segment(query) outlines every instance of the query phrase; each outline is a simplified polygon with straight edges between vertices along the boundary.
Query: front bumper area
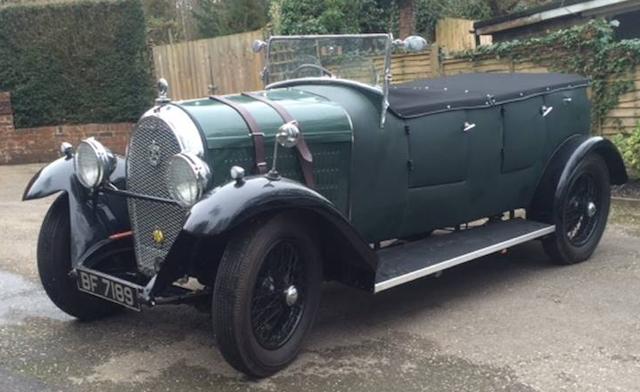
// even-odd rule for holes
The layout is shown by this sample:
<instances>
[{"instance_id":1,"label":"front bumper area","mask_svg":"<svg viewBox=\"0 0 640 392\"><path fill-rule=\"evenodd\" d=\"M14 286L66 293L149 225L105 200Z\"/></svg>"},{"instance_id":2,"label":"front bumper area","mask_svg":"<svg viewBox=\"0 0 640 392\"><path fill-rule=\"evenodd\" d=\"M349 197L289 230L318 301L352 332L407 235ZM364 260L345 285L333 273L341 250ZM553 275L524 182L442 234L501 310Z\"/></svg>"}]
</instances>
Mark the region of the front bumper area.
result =
<instances>
[{"instance_id":1,"label":"front bumper area","mask_svg":"<svg viewBox=\"0 0 640 392\"><path fill-rule=\"evenodd\" d=\"M186 256L190 254L189 250L195 246L195 238L184 232L180 232L168 251L157 272L151 276L141 273L137 264L132 231L111 233L107 238L100 239L78 258L70 275L75 278L79 290L136 311L140 311L142 307L151 307L161 304L174 304L189 303L210 295L211 291L208 287L190 289L178 286L176 282L185 279L189 273L189 261ZM119 189L114 184L107 184L97 189L97 193L120 199L134 198L175 205L175 201L131 192Z\"/></svg>"}]
</instances>

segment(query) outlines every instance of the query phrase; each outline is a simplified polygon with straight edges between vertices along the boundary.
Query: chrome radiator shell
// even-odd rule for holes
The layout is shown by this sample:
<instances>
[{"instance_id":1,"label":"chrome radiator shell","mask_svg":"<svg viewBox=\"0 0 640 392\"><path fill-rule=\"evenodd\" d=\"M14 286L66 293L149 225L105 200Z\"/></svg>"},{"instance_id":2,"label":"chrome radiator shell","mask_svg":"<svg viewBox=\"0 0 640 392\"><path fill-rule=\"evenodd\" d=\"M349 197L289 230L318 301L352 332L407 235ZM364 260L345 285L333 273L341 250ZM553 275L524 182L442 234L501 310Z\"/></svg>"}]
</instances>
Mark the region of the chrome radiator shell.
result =
<instances>
[{"instance_id":1,"label":"chrome radiator shell","mask_svg":"<svg viewBox=\"0 0 640 392\"><path fill-rule=\"evenodd\" d=\"M204 144L194 123L180 108L170 105L164 105L151 110L141 118L131 136L127 151L127 188L129 192L165 199L171 199L168 189L167 172L169 161L172 156L181 152L191 152L204 156ZM146 276L152 276L157 272L186 221L188 209L172 204L129 197L128 206L134 239L136 258L139 271Z\"/></svg>"}]
</instances>

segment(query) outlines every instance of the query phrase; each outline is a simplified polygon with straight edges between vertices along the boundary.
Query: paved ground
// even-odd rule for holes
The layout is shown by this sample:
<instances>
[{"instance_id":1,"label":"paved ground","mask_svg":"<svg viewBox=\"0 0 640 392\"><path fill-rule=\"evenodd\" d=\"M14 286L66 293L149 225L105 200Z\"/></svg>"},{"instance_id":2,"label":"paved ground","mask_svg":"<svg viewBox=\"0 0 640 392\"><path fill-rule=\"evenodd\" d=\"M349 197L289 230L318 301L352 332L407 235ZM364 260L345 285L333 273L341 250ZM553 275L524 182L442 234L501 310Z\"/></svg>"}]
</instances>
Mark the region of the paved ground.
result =
<instances>
[{"instance_id":1,"label":"paved ground","mask_svg":"<svg viewBox=\"0 0 640 392\"><path fill-rule=\"evenodd\" d=\"M429 278L374 296L335 285L326 286L318 322L301 357L287 370L270 379L257 383L247 381L223 361L212 341L209 316L186 306L156 308L141 314L127 313L99 323L77 323L52 306L39 286L35 269L35 244L39 225L51 199L26 203L18 201L25 183L38 166L0 166L0 391L236 391L249 390L282 391L377 391L636 391L640 388L640 208L616 203L611 224L594 259L580 265L561 268L550 265L536 242L511 249L508 255L491 256L453 270L438 278Z\"/></svg>"}]
</instances>

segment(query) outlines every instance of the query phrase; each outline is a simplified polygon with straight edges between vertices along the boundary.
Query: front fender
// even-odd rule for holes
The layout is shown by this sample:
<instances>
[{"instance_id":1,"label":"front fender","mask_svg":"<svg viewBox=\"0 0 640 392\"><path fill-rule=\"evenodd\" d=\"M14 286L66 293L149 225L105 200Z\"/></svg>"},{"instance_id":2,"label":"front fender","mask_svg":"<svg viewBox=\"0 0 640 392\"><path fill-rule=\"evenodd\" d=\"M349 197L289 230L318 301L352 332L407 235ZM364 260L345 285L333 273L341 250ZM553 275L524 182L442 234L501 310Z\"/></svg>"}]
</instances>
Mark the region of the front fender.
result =
<instances>
[{"instance_id":1,"label":"front fender","mask_svg":"<svg viewBox=\"0 0 640 392\"><path fill-rule=\"evenodd\" d=\"M328 199L300 183L287 179L271 180L263 176L254 176L245 179L242 183L230 182L209 192L202 200L192 207L183 229L186 233L199 237L220 235L242 225L257 216L288 210L311 212L320 218L322 222L341 243L355 253L353 262L370 271L375 271L377 266L377 257L368 244L347 219Z\"/></svg>"},{"instance_id":2,"label":"front fender","mask_svg":"<svg viewBox=\"0 0 640 392\"><path fill-rule=\"evenodd\" d=\"M70 187L70 179L74 172L73 163L73 159L65 157L61 157L40 169L31 179L24 190L22 199L23 201L37 199L45 197L61 191L68 191Z\"/></svg>"},{"instance_id":3,"label":"front fender","mask_svg":"<svg viewBox=\"0 0 640 392\"><path fill-rule=\"evenodd\" d=\"M69 192L73 185L71 180L75 180L73 158L61 157L40 169L29 181L23 193L22 201L32 200L46 197L58 192ZM110 178L111 182L120 187L125 181L125 161L123 157L117 155L117 164L115 169Z\"/></svg>"},{"instance_id":4,"label":"front fender","mask_svg":"<svg viewBox=\"0 0 640 392\"><path fill-rule=\"evenodd\" d=\"M23 194L23 200L30 200L42 198L61 192L68 194L71 235L70 247L72 266L76 266L78 262L91 247L114 233L130 230L130 225L127 211L126 198L98 192L91 194L78 182L74 172L73 159L62 157L49 164L36 173L29 182ZM123 158L118 156L116 168L110 178L113 183L124 187L125 179L125 162Z\"/></svg>"},{"instance_id":5,"label":"front fender","mask_svg":"<svg viewBox=\"0 0 640 392\"><path fill-rule=\"evenodd\" d=\"M245 179L242 183L230 182L209 192L201 201L194 205L184 226L184 230L195 235L217 235L229 230L250 219L265 212L270 212L286 208L295 208L310 209L344 223L349 223L332 203L323 196L297 182L287 179L271 180L263 176L253 176Z\"/></svg>"}]
</instances>

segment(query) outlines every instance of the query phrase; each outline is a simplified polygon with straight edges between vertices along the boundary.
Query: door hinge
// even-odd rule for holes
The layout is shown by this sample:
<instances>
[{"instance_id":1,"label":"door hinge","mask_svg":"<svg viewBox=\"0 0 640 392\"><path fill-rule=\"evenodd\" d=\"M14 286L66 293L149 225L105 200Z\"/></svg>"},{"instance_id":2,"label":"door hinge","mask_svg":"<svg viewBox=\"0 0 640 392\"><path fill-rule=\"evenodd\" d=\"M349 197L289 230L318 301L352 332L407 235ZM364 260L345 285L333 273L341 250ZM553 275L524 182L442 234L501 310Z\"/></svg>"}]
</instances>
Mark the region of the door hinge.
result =
<instances>
[{"instance_id":1,"label":"door hinge","mask_svg":"<svg viewBox=\"0 0 640 392\"><path fill-rule=\"evenodd\" d=\"M414 165L412 160L408 160L407 163L407 167L408 171L413 171Z\"/></svg>"},{"instance_id":2,"label":"door hinge","mask_svg":"<svg viewBox=\"0 0 640 392\"><path fill-rule=\"evenodd\" d=\"M404 128L406 134L409 135L410 135L411 132L410 127L409 125L405 125Z\"/></svg>"}]
</instances>

